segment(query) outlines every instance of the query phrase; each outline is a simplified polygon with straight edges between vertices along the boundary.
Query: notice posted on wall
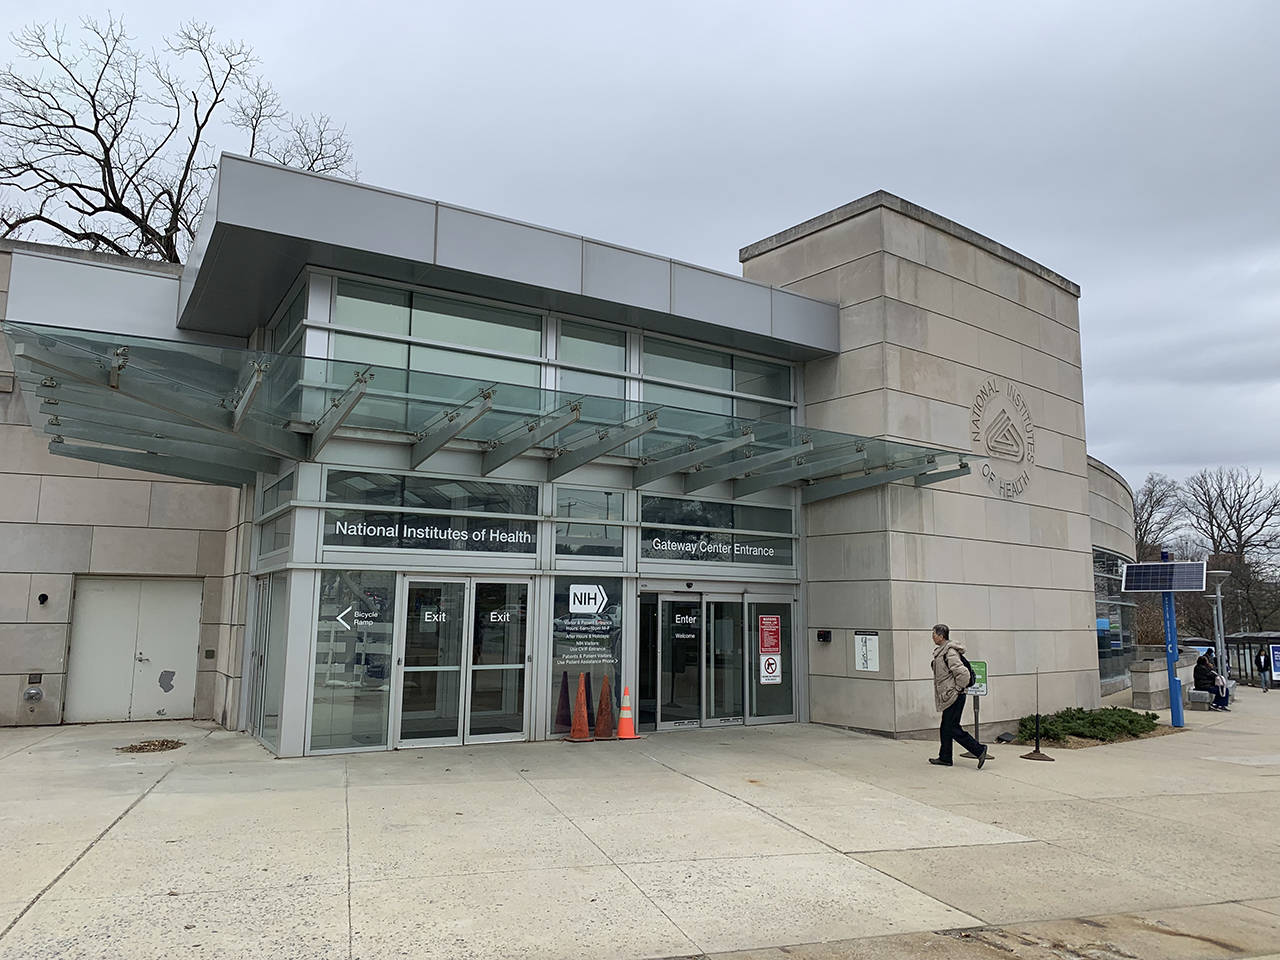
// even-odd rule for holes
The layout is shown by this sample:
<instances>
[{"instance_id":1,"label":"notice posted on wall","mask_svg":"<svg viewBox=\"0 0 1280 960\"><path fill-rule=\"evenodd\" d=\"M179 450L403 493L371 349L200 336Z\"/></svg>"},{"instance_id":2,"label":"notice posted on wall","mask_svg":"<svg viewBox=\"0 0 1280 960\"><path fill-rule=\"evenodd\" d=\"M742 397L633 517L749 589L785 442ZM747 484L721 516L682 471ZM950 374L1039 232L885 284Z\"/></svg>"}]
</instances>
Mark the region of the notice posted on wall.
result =
<instances>
[{"instance_id":1,"label":"notice posted on wall","mask_svg":"<svg viewBox=\"0 0 1280 960\"><path fill-rule=\"evenodd\" d=\"M858 671L873 672L879 672L880 668L879 661L879 635L877 631L863 631L859 630L854 632L854 669Z\"/></svg>"}]
</instances>

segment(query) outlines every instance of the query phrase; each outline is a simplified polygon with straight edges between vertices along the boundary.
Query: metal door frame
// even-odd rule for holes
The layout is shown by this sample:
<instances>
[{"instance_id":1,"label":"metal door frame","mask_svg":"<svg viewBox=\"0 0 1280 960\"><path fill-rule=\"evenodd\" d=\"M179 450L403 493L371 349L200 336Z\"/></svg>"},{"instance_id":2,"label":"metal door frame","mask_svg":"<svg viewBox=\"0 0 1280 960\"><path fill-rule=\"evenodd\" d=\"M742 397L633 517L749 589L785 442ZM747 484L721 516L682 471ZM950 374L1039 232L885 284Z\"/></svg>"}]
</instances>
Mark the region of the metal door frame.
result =
<instances>
[{"instance_id":1,"label":"metal door frame","mask_svg":"<svg viewBox=\"0 0 1280 960\"><path fill-rule=\"evenodd\" d=\"M533 657L531 636L534 603L532 577L510 576L442 576L429 573L400 573L397 578L395 627L394 632L394 678L391 694L393 699L389 713L388 743L391 749L413 749L478 743L524 741L530 739L530 703L533 687L530 677ZM459 669L459 695L458 732L456 736L404 740L400 738L402 718L404 678L407 669L404 664L408 617L407 603L409 591L414 584L460 583L464 590L464 617ZM526 585L525 640L525 660L521 667L525 672L522 710L523 726L522 732L468 736L470 721L471 676L473 671L476 587L477 583L517 583ZM413 668L413 672L448 672L447 669ZM492 665L480 669L513 669L514 665Z\"/></svg>"},{"instance_id":2,"label":"metal door frame","mask_svg":"<svg viewBox=\"0 0 1280 960\"><path fill-rule=\"evenodd\" d=\"M468 699L467 640L471 632L472 588L470 578L427 574L403 573L397 577L396 614L394 633L394 680L392 686L392 701L389 719L388 743L391 749L414 749L436 746L454 746L462 744L465 727L465 705ZM463 589L463 625L458 667L459 681L458 727L456 736L404 740L400 738L402 723L403 693L406 669L404 662L407 634L408 611L407 604L409 591L414 584L460 584ZM430 672L447 673L448 669L414 668L413 672Z\"/></svg>"},{"instance_id":3,"label":"metal door frame","mask_svg":"<svg viewBox=\"0 0 1280 960\"><path fill-rule=\"evenodd\" d=\"M744 594L744 631L746 666L746 685L744 708L746 725L791 722L795 722L799 712L797 706L799 699L799 678L796 664L798 657L797 648L799 643L797 626L798 600L794 595L776 594L749 594ZM751 684L755 682L754 673L759 654L751 649L750 605L754 603L788 604L790 608L790 623L791 643L790 662L783 664L785 670L789 670L792 693L792 710L790 714L768 715L756 717L751 714Z\"/></svg>"},{"instance_id":4,"label":"metal door frame","mask_svg":"<svg viewBox=\"0 0 1280 960\"><path fill-rule=\"evenodd\" d=\"M531 738L531 700L534 682L531 676L533 672L532 627L534 616L534 585L532 577L500 576L477 576L469 578L471 587L468 608L468 650L462 732L464 743L521 742ZM526 604L524 620L524 660L518 667L525 672L522 709L523 726L521 732L474 735L470 735L472 676L476 670L487 671L514 670L517 664L475 666L474 661L475 614L476 608L476 583L523 584L526 589Z\"/></svg>"},{"instance_id":5,"label":"metal door frame","mask_svg":"<svg viewBox=\"0 0 1280 960\"><path fill-rule=\"evenodd\" d=\"M701 648L702 668L702 693L701 726L706 727L744 725L749 705L749 665L747 609L745 595L741 593L702 593L702 614L703 632ZM712 647L709 631L710 621L708 610L711 603L724 603L737 604L741 609L741 665L743 677L743 713L736 717L714 718L708 717L711 695L712 674L708 662Z\"/></svg>"},{"instance_id":6,"label":"metal door frame","mask_svg":"<svg viewBox=\"0 0 1280 960\"><path fill-rule=\"evenodd\" d=\"M685 593L658 593L659 611L657 645L657 682L655 712L656 730L675 730L701 727L705 708L705 682L704 657L706 633L705 628L705 610L702 604L702 593L690 591ZM696 661L699 673L698 688L700 700L697 718L664 722L662 709L665 692L662 681L663 673L663 655L666 644L665 640L667 631L666 606L667 602L674 602L698 605L700 619L698 653Z\"/></svg>"}]
</instances>

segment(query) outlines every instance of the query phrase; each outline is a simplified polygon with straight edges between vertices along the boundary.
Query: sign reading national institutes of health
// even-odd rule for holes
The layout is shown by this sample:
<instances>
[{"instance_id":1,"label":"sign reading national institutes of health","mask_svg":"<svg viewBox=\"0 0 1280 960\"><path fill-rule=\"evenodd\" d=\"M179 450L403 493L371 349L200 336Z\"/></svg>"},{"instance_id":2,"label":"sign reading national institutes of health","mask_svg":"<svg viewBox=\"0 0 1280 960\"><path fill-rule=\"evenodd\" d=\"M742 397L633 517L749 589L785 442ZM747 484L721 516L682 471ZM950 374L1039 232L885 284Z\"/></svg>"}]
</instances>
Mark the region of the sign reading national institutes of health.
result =
<instances>
[{"instance_id":1,"label":"sign reading national institutes of health","mask_svg":"<svg viewBox=\"0 0 1280 960\"><path fill-rule=\"evenodd\" d=\"M1027 402L1016 385L999 377L991 377L979 389L971 407L971 439L978 452L989 458L982 466L981 473L991 487L1003 498L1012 499L1021 496L1031 481L1030 469L1035 463L1035 428Z\"/></svg>"},{"instance_id":2,"label":"sign reading national institutes of health","mask_svg":"<svg viewBox=\"0 0 1280 960\"><path fill-rule=\"evenodd\" d=\"M351 511L326 511L324 543L328 546L354 546L399 549L471 551L480 552L532 553L537 549L536 525L531 521L471 517L441 518L390 513L368 514Z\"/></svg>"}]
</instances>

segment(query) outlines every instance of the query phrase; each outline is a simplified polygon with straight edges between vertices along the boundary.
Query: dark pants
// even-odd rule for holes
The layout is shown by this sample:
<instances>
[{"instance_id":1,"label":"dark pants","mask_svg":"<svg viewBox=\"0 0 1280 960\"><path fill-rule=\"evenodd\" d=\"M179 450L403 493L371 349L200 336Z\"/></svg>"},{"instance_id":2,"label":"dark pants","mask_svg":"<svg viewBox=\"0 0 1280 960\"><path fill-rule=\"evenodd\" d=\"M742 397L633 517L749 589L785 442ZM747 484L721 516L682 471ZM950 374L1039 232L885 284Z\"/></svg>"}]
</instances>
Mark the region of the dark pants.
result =
<instances>
[{"instance_id":1,"label":"dark pants","mask_svg":"<svg viewBox=\"0 0 1280 960\"><path fill-rule=\"evenodd\" d=\"M953 739L975 756L981 756L984 747L961 727L961 720L967 698L962 692L954 702L943 711L940 729L940 747L939 758L945 762L952 762L952 745Z\"/></svg>"}]
</instances>

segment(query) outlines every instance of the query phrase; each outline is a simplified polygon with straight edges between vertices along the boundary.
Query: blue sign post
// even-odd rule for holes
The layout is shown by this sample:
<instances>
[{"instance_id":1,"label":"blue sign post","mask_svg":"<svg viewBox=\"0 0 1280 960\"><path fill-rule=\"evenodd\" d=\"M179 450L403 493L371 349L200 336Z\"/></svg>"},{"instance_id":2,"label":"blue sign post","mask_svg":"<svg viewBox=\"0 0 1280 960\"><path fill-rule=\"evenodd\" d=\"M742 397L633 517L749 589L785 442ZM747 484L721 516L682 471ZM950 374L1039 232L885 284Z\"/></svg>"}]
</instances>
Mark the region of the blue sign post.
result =
<instances>
[{"instance_id":1,"label":"blue sign post","mask_svg":"<svg viewBox=\"0 0 1280 960\"><path fill-rule=\"evenodd\" d=\"M1183 728L1184 722L1181 682L1176 673L1176 664L1178 658L1176 616L1173 592L1163 592L1162 597L1166 647L1166 658L1168 674L1171 717L1171 725L1175 728Z\"/></svg>"}]
</instances>

